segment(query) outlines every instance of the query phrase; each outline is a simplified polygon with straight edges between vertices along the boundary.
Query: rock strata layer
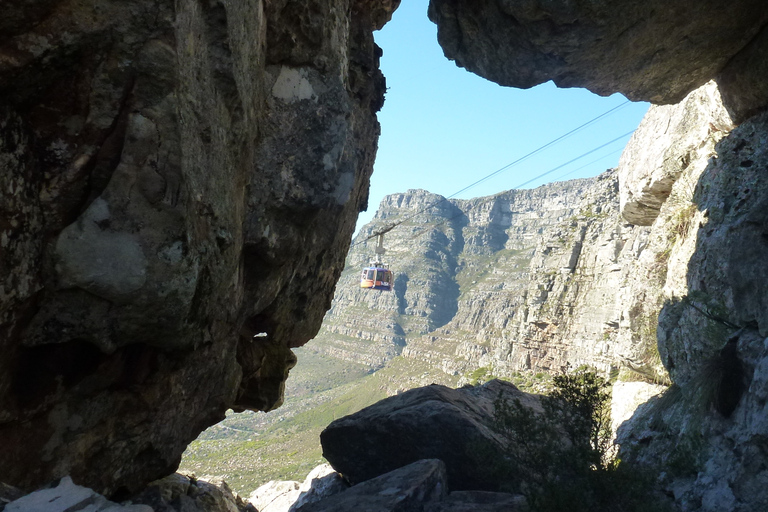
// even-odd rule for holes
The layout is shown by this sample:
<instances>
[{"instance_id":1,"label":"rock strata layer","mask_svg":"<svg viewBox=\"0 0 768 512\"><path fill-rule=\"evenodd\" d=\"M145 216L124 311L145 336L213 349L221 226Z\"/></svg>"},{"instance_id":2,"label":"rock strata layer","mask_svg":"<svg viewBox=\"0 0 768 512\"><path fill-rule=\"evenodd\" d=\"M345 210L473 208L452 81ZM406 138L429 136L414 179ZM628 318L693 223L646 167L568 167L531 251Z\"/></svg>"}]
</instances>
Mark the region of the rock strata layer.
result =
<instances>
[{"instance_id":1,"label":"rock strata layer","mask_svg":"<svg viewBox=\"0 0 768 512\"><path fill-rule=\"evenodd\" d=\"M284 379L296 360L289 348L302 345L317 332L340 272L358 211L365 208L379 127L374 114L381 107L385 88L371 31L384 25L398 3L360 0L266 1L225 0L172 2L56 0L6 3L0 26L0 377L0 443L5 447L0 480L28 489L65 475L105 493L135 489L174 470L187 443L231 408L269 410L281 404Z\"/></svg>"}]
</instances>

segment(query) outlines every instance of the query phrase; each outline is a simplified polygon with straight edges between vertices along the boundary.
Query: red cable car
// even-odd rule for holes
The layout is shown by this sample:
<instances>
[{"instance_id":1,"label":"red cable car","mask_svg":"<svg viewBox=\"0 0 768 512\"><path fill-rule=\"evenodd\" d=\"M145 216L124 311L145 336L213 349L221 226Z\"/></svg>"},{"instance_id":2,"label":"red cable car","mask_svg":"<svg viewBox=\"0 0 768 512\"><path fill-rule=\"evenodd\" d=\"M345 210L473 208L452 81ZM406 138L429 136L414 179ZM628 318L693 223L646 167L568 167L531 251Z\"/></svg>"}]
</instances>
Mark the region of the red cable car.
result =
<instances>
[{"instance_id":1,"label":"red cable car","mask_svg":"<svg viewBox=\"0 0 768 512\"><path fill-rule=\"evenodd\" d=\"M393 272L389 269L387 265L378 261L373 261L369 266L364 268L362 272L360 284L361 288L380 290L387 291L391 291L393 287ZM383 242L384 234L393 228L394 226L376 234L378 238L378 244L375 251L377 259L385 253Z\"/></svg>"},{"instance_id":2,"label":"red cable car","mask_svg":"<svg viewBox=\"0 0 768 512\"><path fill-rule=\"evenodd\" d=\"M383 264L377 263L373 263L374 266L364 268L362 272L360 284L361 288L375 289L378 290L391 291L393 283L393 272L387 268Z\"/></svg>"}]
</instances>

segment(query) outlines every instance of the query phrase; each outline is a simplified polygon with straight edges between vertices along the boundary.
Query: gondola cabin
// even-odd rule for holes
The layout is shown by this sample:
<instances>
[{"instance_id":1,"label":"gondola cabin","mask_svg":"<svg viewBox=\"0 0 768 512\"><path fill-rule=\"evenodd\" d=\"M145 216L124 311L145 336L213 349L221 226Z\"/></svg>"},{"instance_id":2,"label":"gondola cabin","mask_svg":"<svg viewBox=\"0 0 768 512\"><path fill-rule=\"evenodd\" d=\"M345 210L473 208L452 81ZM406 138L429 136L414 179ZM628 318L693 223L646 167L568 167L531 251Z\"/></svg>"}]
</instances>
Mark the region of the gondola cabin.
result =
<instances>
[{"instance_id":1,"label":"gondola cabin","mask_svg":"<svg viewBox=\"0 0 768 512\"><path fill-rule=\"evenodd\" d=\"M361 288L374 289L378 290L391 291L393 284L393 272L385 267L377 266L363 268L360 284Z\"/></svg>"}]
</instances>

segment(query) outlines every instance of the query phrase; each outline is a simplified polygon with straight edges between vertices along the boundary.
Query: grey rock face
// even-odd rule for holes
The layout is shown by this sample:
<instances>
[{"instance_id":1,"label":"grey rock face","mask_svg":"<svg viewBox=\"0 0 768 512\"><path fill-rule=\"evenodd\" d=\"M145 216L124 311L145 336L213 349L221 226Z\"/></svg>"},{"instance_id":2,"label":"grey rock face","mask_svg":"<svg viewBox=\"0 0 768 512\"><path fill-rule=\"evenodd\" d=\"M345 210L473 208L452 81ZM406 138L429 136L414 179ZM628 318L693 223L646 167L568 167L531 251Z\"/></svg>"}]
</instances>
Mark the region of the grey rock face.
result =
<instances>
[{"instance_id":1,"label":"grey rock face","mask_svg":"<svg viewBox=\"0 0 768 512\"><path fill-rule=\"evenodd\" d=\"M500 493L480 491L456 491L451 493L441 502L428 504L425 508L425 512L522 512L528 510L527 503L523 496L504 493Z\"/></svg>"},{"instance_id":2,"label":"grey rock face","mask_svg":"<svg viewBox=\"0 0 768 512\"><path fill-rule=\"evenodd\" d=\"M507 440L493 429L494 400L501 398L511 401L517 399L525 406L539 413L541 408L536 396L522 393L510 383L494 380L482 386L453 389L437 385L414 389L381 401L356 413L334 421L321 434L323 454L333 467L353 484L366 481L423 458L437 458L445 463L449 485L452 490L479 490L496 491L505 483L496 472L498 468L490 457L506 447Z\"/></svg>"},{"instance_id":3,"label":"grey rock face","mask_svg":"<svg viewBox=\"0 0 768 512\"><path fill-rule=\"evenodd\" d=\"M662 0L576 3L564 1L431 0L428 15L438 26L438 39L447 57L468 70L502 85L526 88L551 80L561 87L584 87L602 95L620 92L632 99L664 104L677 103L687 94L722 72L742 104L738 108L744 111L759 104L765 106L764 88L753 83L757 76L765 76L759 69L750 69L751 60L765 51L765 43L756 37L768 20L768 6L760 0L747 0L725 5L715 0L668 3Z\"/></svg>"},{"instance_id":4,"label":"grey rock face","mask_svg":"<svg viewBox=\"0 0 768 512\"><path fill-rule=\"evenodd\" d=\"M74 484L70 477L64 477L55 487L39 490L24 496L6 505L4 509L5 512L66 512L72 510L87 510L95 512L153 512L154 509L146 505L138 505L130 504L125 506L109 501L104 497L87 488Z\"/></svg>"},{"instance_id":5,"label":"grey rock face","mask_svg":"<svg viewBox=\"0 0 768 512\"><path fill-rule=\"evenodd\" d=\"M618 185L615 171L598 178L550 184L534 190L520 190L472 200L447 200L420 190L386 197L372 224L365 227L352 248L331 309L315 342L309 348L342 358L367 362L374 368L398 354L418 358L454 374L490 365L514 369L556 369L569 362L577 366L588 361L607 367L615 364L616 354L604 352L604 330L617 330L622 311L613 297L622 277L622 261L635 259L643 230L626 225L618 216ZM396 273L393 293L363 291L358 287L359 271L373 253L371 242L363 241L368 234L394 221L414 217L385 236L386 258ZM547 343L554 338L565 339L567 322L583 341L578 350L573 344Z\"/></svg>"},{"instance_id":6,"label":"grey rock face","mask_svg":"<svg viewBox=\"0 0 768 512\"><path fill-rule=\"evenodd\" d=\"M137 496L133 497L130 502L149 508L155 512L257 512L255 508L231 490L225 481L215 477L197 477L176 473L152 483Z\"/></svg>"},{"instance_id":7,"label":"grey rock face","mask_svg":"<svg viewBox=\"0 0 768 512\"><path fill-rule=\"evenodd\" d=\"M317 502L346 490L349 486L335 470L329 464L322 464L313 469L307 476L303 482L289 481L271 481L261 486L251 493L248 501L260 512L296 512L309 504Z\"/></svg>"},{"instance_id":8,"label":"grey rock face","mask_svg":"<svg viewBox=\"0 0 768 512\"><path fill-rule=\"evenodd\" d=\"M442 500L447 493L445 466L440 460L429 459L417 461L388 473L351 487L349 490L316 503L310 504L302 508L302 512L356 512L363 510L374 512L421 512L427 504Z\"/></svg>"},{"instance_id":9,"label":"grey rock face","mask_svg":"<svg viewBox=\"0 0 768 512\"><path fill-rule=\"evenodd\" d=\"M67 474L107 495L124 487L133 490L174 470L187 443L230 408L268 410L281 404L284 379L296 360L290 350L314 336L328 307L358 212L365 207L379 127L374 114L382 106L384 85L371 32L387 21L398 3L339 0L294 1L56 1L7 3L0 33L0 347L0 444L6 446L0 479L27 489Z\"/></svg>"},{"instance_id":10,"label":"grey rock face","mask_svg":"<svg viewBox=\"0 0 768 512\"><path fill-rule=\"evenodd\" d=\"M673 235L661 311L658 317L658 346L661 358L677 385L642 408L618 435L623 447L623 460L662 469L666 489L673 494L683 510L710 511L718 510L749 511L767 507L766 474L761 469L767 462L761 448L766 430L764 366L766 361L765 274L765 195L765 146L768 118L762 114L740 125L716 145L716 156L692 176L694 187L690 187L691 206L681 211L672 204L664 204L657 224ZM669 202L684 188L676 184Z\"/></svg>"},{"instance_id":11,"label":"grey rock face","mask_svg":"<svg viewBox=\"0 0 768 512\"><path fill-rule=\"evenodd\" d=\"M734 127L733 121L723 105L718 87L713 81L689 95L679 104L667 106L652 106L622 153L620 164L620 195L622 216L633 225L651 226L656 218L662 205L668 199L673 184L692 162L706 162L710 156L715 156L714 145Z\"/></svg>"}]
</instances>

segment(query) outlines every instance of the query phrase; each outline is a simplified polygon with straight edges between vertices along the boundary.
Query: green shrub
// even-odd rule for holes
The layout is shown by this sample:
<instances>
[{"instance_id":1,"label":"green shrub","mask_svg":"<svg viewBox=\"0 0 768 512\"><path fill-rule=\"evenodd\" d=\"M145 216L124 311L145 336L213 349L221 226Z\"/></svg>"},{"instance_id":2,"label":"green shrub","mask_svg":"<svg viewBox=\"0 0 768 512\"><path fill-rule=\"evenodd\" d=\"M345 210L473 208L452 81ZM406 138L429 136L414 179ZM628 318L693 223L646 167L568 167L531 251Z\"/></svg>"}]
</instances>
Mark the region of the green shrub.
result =
<instances>
[{"instance_id":1,"label":"green shrub","mask_svg":"<svg viewBox=\"0 0 768 512\"><path fill-rule=\"evenodd\" d=\"M499 471L510 483L507 490L525 494L532 512L558 512L566 510L570 512L659 512L672 510L665 499L653 500L653 477L619 462L612 449L610 426L610 400L609 383L589 368L581 368L573 373L553 377L554 391L549 395L542 398L542 414L536 413L517 400L509 402L500 398L496 401L495 425L510 441L504 454L505 466Z\"/></svg>"}]
</instances>

